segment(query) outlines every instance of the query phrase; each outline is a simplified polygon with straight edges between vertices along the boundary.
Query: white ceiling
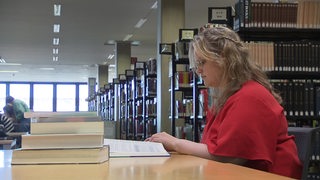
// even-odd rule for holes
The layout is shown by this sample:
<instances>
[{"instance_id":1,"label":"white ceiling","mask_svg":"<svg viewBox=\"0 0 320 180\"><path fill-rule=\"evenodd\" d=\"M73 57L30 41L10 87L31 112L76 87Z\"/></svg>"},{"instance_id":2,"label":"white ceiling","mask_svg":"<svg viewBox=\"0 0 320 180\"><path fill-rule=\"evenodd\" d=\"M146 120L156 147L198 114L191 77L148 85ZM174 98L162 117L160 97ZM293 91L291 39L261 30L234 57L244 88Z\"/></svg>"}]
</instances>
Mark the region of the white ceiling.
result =
<instances>
[{"instance_id":1,"label":"white ceiling","mask_svg":"<svg viewBox=\"0 0 320 180\"><path fill-rule=\"evenodd\" d=\"M0 73L0 81L48 81L71 82L87 82L88 78L96 76L97 65L106 63L107 56L114 53L114 45L104 45L109 40L122 40L128 34L134 34L130 40L141 42L140 46L133 46L131 50L131 55L142 61L157 55L157 42L156 38L157 28L157 10L149 9L157 0L41 0L0 0L0 56L8 63L21 63L21 66L6 66L0 65L0 71L7 70L17 70L17 73ZM227 6L234 5L236 0L185 0L186 10L186 17L185 28L197 28L207 22L208 7ZM53 47L52 43L54 37L60 38L59 53L57 62L53 62ZM56 3L62 5L60 17L53 17L53 5ZM140 29L134 28L135 24L142 18L148 18L146 22ZM61 27L58 34L53 33L53 23L59 23ZM40 70L40 68L49 68L50 66L56 70Z\"/></svg>"}]
</instances>

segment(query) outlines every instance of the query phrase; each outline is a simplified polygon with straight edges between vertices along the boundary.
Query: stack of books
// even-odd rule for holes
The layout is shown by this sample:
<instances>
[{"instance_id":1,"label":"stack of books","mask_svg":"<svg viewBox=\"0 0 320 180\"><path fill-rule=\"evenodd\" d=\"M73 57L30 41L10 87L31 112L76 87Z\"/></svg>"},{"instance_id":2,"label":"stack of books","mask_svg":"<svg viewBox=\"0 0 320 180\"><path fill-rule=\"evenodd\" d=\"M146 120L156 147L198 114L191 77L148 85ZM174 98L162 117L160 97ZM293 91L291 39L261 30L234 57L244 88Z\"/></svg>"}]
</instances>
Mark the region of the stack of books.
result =
<instances>
[{"instance_id":1,"label":"stack of books","mask_svg":"<svg viewBox=\"0 0 320 180\"><path fill-rule=\"evenodd\" d=\"M107 161L109 158L109 146L105 146L103 142L104 138L104 123L99 116L88 116L84 114L80 115L76 113L72 114L47 113L39 114L35 113L30 116L31 120L30 129L30 134L22 135L21 140L21 148L13 150L12 159L11 164L58 164L81 163L101 163Z\"/></svg>"}]
</instances>

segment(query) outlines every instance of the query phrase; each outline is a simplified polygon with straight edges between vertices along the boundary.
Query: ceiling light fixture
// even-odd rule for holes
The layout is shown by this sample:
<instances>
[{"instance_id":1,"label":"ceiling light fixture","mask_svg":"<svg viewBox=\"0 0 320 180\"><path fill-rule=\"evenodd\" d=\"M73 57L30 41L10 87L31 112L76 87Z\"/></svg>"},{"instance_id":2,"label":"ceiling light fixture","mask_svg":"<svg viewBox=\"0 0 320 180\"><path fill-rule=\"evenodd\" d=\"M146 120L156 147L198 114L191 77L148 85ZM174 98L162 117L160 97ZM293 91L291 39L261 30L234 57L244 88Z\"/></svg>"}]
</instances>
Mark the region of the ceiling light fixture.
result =
<instances>
[{"instance_id":1,"label":"ceiling light fixture","mask_svg":"<svg viewBox=\"0 0 320 180\"><path fill-rule=\"evenodd\" d=\"M49 71L55 70L55 68L45 67L41 68L39 68L40 70Z\"/></svg>"},{"instance_id":2,"label":"ceiling light fixture","mask_svg":"<svg viewBox=\"0 0 320 180\"><path fill-rule=\"evenodd\" d=\"M55 33L59 33L60 31L60 24L54 24L53 27L53 32Z\"/></svg>"},{"instance_id":3,"label":"ceiling light fixture","mask_svg":"<svg viewBox=\"0 0 320 180\"><path fill-rule=\"evenodd\" d=\"M155 1L155 2L151 7L151 9L157 9L157 1Z\"/></svg>"},{"instance_id":4,"label":"ceiling light fixture","mask_svg":"<svg viewBox=\"0 0 320 180\"><path fill-rule=\"evenodd\" d=\"M20 71L12 70L1 70L0 73L16 73Z\"/></svg>"},{"instance_id":5,"label":"ceiling light fixture","mask_svg":"<svg viewBox=\"0 0 320 180\"><path fill-rule=\"evenodd\" d=\"M6 62L0 55L0 63L6 63Z\"/></svg>"},{"instance_id":6,"label":"ceiling light fixture","mask_svg":"<svg viewBox=\"0 0 320 180\"><path fill-rule=\"evenodd\" d=\"M147 20L146 18L142 18L142 20L141 18L135 26L135 28L141 28L142 26Z\"/></svg>"},{"instance_id":7,"label":"ceiling light fixture","mask_svg":"<svg viewBox=\"0 0 320 180\"><path fill-rule=\"evenodd\" d=\"M61 5L59 4L54 4L54 16L61 16Z\"/></svg>"},{"instance_id":8,"label":"ceiling light fixture","mask_svg":"<svg viewBox=\"0 0 320 180\"><path fill-rule=\"evenodd\" d=\"M59 38L53 38L53 45L59 45Z\"/></svg>"},{"instance_id":9,"label":"ceiling light fixture","mask_svg":"<svg viewBox=\"0 0 320 180\"><path fill-rule=\"evenodd\" d=\"M128 34L124 37L123 41L127 41L134 35L132 34Z\"/></svg>"},{"instance_id":10,"label":"ceiling light fixture","mask_svg":"<svg viewBox=\"0 0 320 180\"><path fill-rule=\"evenodd\" d=\"M113 54L108 54L110 55L106 58L110 60L116 55Z\"/></svg>"},{"instance_id":11,"label":"ceiling light fixture","mask_svg":"<svg viewBox=\"0 0 320 180\"><path fill-rule=\"evenodd\" d=\"M0 66L10 66L21 65L23 64L17 63L0 63Z\"/></svg>"},{"instance_id":12,"label":"ceiling light fixture","mask_svg":"<svg viewBox=\"0 0 320 180\"><path fill-rule=\"evenodd\" d=\"M53 56L53 61L56 61L54 62L58 61L58 56Z\"/></svg>"},{"instance_id":13,"label":"ceiling light fixture","mask_svg":"<svg viewBox=\"0 0 320 180\"><path fill-rule=\"evenodd\" d=\"M59 50L58 48L53 48L53 54L57 55Z\"/></svg>"}]
</instances>

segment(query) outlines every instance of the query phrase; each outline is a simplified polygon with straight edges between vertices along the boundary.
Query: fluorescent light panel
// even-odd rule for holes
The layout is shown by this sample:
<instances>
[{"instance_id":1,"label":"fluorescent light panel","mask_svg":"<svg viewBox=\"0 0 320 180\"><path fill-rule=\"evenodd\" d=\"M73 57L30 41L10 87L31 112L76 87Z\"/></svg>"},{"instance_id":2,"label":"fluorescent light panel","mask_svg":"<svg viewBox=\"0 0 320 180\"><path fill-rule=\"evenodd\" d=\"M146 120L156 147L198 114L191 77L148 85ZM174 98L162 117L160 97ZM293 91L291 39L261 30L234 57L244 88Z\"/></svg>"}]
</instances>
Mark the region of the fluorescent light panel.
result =
<instances>
[{"instance_id":1,"label":"fluorescent light panel","mask_svg":"<svg viewBox=\"0 0 320 180\"><path fill-rule=\"evenodd\" d=\"M110 55L106 58L108 59L112 59L115 55L113 54L108 54Z\"/></svg>"},{"instance_id":2,"label":"fluorescent light panel","mask_svg":"<svg viewBox=\"0 0 320 180\"><path fill-rule=\"evenodd\" d=\"M55 33L59 33L60 31L60 24L54 24L53 27L53 32Z\"/></svg>"},{"instance_id":3,"label":"fluorescent light panel","mask_svg":"<svg viewBox=\"0 0 320 180\"><path fill-rule=\"evenodd\" d=\"M53 56L53 61L58 61L58 56Z\"/></svg>"},{"instance_id":4,"label":"fluorescent light panel","mask_svg":"<svg viewBox=\"0 0 320 180\"><path fill-rule=\"evenodd\" d=\"M142 26L147 20L146 18L142 18L142 20L141 18L135 26L135 28L141 28Z\"/></svg>"},{"instance_id":5,"label":"fluorescent light panel","mask_svg":"<svg viewBox=\"0 0 320 180\"><path fill-rule=\"evenodd\" d=\"M54 4L54 16L61 16L61 5L59 4Z\"/></svg>"},{"instance_id":6,"label":"fluorescent light panel","mask_svg":"<svg viewBox=\"0 0 320 180\"><path fill-rule=\"evenodd\" d=\"M57 48L53 48L53 54L57 55L59 52L58 53L59 49Z\"/></svg>"},{"instance_id":7,"label":"fluorescent light panel","mask_svg":"<svg viewBox=\"0 0 320 180\"><path fill-rule=\"evenodd\" d=\"M45 67L41 68L38 69L42 70L49 71L55 70L55 68Z\"/></svg>"},{"instance_id":8,"label":"fluorescent light panel","mask_svg":"<svg viewBox=\"0 0 320 180\"><path fill-rule=\"evenodd\" d=\"M59 38L53 38L53 45L59 45Z\"/></svg>"},{"instance_id":9,"label":"fluorescent light panel","mask_svg":"<svg viewBox=\"0 0 320 180\"><path fill-rule=\"evenodd\" d=\"M6 62L1 56L0 59L0 63L6 63Z\"/></svg>"},{"instance_id":10,"label":"fluorescent light panel","mask_svg":"<svg viewBox=\"0 0 320 180\"><path fill-rule=\"evenodd\" d=\"M155 2L151 7L151 9L157 9L157 1L155 1Z\"/></svg>"},{"instance_id":11,"label":"fluorescent light panel","mask_svg":"<svg viewBox=\"0 0 320 180\"><path fill-rule=\"evenodd\" d=\"M124 37L123 41L127 41L134 35L132 34L128 34Z\"/></svg>"},{"instance_id":12,"label":"fluorescent light panel","mask_svg":"<svg viewBox=\"0 0 320 180\"><path fill-rule=\"evenodd\" d=\"M0 66L10 66L21 65L23 64L17 63L0 63Z\"/></svg>"},{"instance_id":13,"label":"fluorescent light panel","mask_svg":"<svg viewBox=\"0 0 320 180\"><path fill-rule=\"evenodd\" d=\"M16 73L20 71L12 70L0 70L0 73Z\"/></svg>"}]
</instances>

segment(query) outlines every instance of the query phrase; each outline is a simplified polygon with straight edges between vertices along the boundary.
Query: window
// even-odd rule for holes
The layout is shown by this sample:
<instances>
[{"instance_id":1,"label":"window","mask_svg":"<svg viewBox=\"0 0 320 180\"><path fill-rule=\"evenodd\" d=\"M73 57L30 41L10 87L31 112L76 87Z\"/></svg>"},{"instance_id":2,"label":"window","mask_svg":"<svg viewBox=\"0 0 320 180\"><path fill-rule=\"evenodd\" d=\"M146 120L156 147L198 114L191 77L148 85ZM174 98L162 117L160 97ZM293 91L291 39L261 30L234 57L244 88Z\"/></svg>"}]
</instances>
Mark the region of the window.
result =
<instances>
[{"instance_id":1,"label":"window","mask_svg":"<svg viewBox=\"0 0 320 180\"><path fill-rule=\"evenodd\" d=\"M2 112L3 111L3 107L5 106L6 90L6 84L0 83L0 109L1 107L0 111Z\"/></svg>"},{"instance_id":2,"label":"window","mask_svg":"<svg viewBox=\"0 0 320 180\"><path fill-rule=\"evenodd\" d=\"M86 84L82 84L80 85L79 86L79 111L88 111L88 102L84 100L87 98L88 98L88 85Z\"/></svg>"},{"instance_id":3,"label":"window","mask_svg":"<svg viewBox=\"0 0 320 180\"><path fill-rule=\"evenodd\" d=\"M53 111L53 85L51 84L34 84L34 99L33 110L36 111Z\"/></svg>"},{"instance_id":4,"label":"window","mask_svg":"<svg viewBox=\"0 0 320 180\"><path fill-rule=\"evenodd\" d=\"M10 92L9 96L10 95L16 99L19 99L23 101L30 107L30 84L17 84L13 83L11 84L10 85Z\"/></svg>"},{"instance_id":5,"label":"window","mask_svg":"<svg viewBox=\"0 0 320 180\"><path fill-rule=\"evenodd\" d=\"M57 97L56 95L57 101L57 111L74 111L76 110L75 105L76 89L74 84L58 84L57 87Z\"/></svg>"}]
</instances>

